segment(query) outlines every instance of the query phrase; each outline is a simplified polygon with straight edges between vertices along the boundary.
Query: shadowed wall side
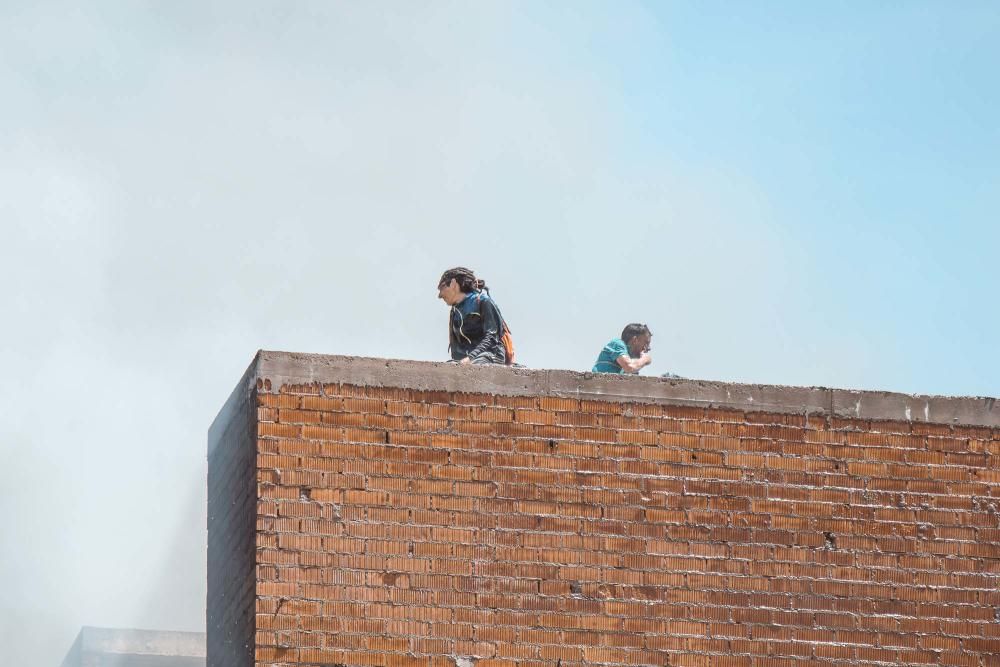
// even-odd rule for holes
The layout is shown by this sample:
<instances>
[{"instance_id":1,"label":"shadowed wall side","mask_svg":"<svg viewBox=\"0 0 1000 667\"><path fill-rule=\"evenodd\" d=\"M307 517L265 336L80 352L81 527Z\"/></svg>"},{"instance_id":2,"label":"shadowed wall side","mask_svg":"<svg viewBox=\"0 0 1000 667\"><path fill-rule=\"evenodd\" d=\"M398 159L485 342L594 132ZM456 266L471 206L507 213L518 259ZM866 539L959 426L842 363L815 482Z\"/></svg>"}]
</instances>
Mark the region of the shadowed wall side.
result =
<instances>
[{"instance_id":1,"label":"shadowed wall side","mask_svg":"<svg viewBox=\"0 0 1000 667\"><path fill-rule=\"evenodd\" d=\"M210 429L208 439L208 554L207 619L207 664L213 667L244 667L253 664L253 651L255 587L254 570L255 560L256 478L256 447L257 427L254 413L255 397L254 379L256 368L256 359L250 366Z\"/></svg>"}]
</instances>

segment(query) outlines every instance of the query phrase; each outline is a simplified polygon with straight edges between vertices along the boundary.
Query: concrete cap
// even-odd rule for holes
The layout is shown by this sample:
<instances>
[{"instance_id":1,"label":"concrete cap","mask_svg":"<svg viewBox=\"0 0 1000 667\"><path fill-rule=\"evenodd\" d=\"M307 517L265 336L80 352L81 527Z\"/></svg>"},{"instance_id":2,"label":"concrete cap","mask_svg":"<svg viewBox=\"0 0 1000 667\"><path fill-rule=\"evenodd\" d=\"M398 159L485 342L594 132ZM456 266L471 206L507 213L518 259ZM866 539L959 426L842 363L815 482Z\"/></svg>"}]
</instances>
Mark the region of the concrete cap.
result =
<instances>
[{"instance_id":1,"label":"concrete cap","mask_svg":"<svg viewBox=\"0 0 1000 667\"><path fill-rule=\"evenodd\" d=\"M333 383L517 396L546 396L629 402L651 403L864 419L921 422L954 425L1000 427L1000 406L995 398L910 395L892 392L727 383L694 380L491 366L464 366L446 363L281 352L260 350L213 426L221 425L237 401L244 400L258 385L274 391L291 384Z\"/></svg>"},{"instance_id":2,"label":"concrete cap","mask_svg":"<svg viewBox=\"0 0 1000 667\"><path fill-rule=\"evenodd\" d=\"M259 350L209 430L209 454L234 410L259 384L267 390L277 391L284 385L340 383L367 386L514 396L545 396L625 402L656 403L761 412L930 423L950 425L1000 427L1000 406L995 398L981 397L912 395L892 392L720 382L599 373L490 366L464 366L446 363Z\"/></svg>"}]
</instances>

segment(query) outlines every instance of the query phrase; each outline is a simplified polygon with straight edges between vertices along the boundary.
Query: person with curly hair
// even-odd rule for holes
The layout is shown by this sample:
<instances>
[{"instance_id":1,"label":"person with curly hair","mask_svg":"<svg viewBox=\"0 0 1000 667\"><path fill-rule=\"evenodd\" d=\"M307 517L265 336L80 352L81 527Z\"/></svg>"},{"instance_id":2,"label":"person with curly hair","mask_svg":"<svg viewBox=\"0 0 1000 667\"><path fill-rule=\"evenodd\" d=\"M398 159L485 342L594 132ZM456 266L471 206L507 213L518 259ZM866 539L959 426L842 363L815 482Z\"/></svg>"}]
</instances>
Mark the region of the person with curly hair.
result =
<instances>
[{"instance_id":1,"label":"person with curly hair","mask_svg":"<svg viewBox=\"0 0 1000 667\"><path fill-rule=\"evenodd\" d=\"M499 309L489 294L485 281L477 278L472 270L462 267L455 267L444 272L438 284L438 297L450 306L449 329L449 349L452 361L462 364L511 364L513 360L504 343L505 334L509 333Z\"/></svg>"}]
</instances>

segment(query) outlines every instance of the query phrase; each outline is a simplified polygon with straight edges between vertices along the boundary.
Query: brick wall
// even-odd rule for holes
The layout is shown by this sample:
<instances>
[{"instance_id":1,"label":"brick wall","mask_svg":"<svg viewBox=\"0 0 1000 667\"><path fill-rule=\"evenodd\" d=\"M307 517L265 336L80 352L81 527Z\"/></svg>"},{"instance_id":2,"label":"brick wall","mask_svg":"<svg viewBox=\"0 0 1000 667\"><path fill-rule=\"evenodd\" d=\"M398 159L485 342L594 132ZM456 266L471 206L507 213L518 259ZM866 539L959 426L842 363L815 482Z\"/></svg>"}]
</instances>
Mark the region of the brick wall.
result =
<instances>
[{"instance_id":1,"label":"brick wall","mask_svg":"<svg viewBox=\"0 0 1000 667\"><path fill-rule=\"evenodd\" d=\"M239 524L255 541L255 664L574 667L578 665L1000 665L1000 425L992 403L958 398L946 423L850 417L775 400L777 388L768 388L770 410L756 411L762 401L682 399L685 394L702 396L705 384L671 382L667 400L657 379L563 378L560 391L529 373L413 364L397 374L390 367L367 376L350 363L304 361L288 376L286 365L259 368L248 398L257 405L256 440L242 443L247 452L256 447L256 529ZM214 660L209 627L209 665L252 664L233 654ZM956 425L951 414L970 415L982 425ZM719 384L730 397L739 387ZM894 406L899 395L879 395Z\"/></svg>"}]
</instances>

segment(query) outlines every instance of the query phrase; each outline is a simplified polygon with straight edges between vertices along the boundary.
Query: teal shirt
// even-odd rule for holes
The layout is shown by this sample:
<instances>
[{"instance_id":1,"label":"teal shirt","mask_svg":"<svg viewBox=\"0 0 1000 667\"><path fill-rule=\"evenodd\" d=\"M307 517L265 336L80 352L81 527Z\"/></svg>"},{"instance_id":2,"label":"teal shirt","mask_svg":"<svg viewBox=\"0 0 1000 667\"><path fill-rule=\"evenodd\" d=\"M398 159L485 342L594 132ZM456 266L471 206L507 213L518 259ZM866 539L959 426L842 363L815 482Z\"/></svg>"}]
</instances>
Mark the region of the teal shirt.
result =
<instances>
[{"instance_id":1,"label":"teal shirt","mask_svg":"<svg viewBox=\"0 0 1000 667\"><path fill-rule=\"evenodd\" d=\"M616 360L623 355L630 356L627 346L621 338L615 338L605 345L599 355L595 364L591 372L616 373L620 374L624 372Z\"/></svg>"}]
</instances>

